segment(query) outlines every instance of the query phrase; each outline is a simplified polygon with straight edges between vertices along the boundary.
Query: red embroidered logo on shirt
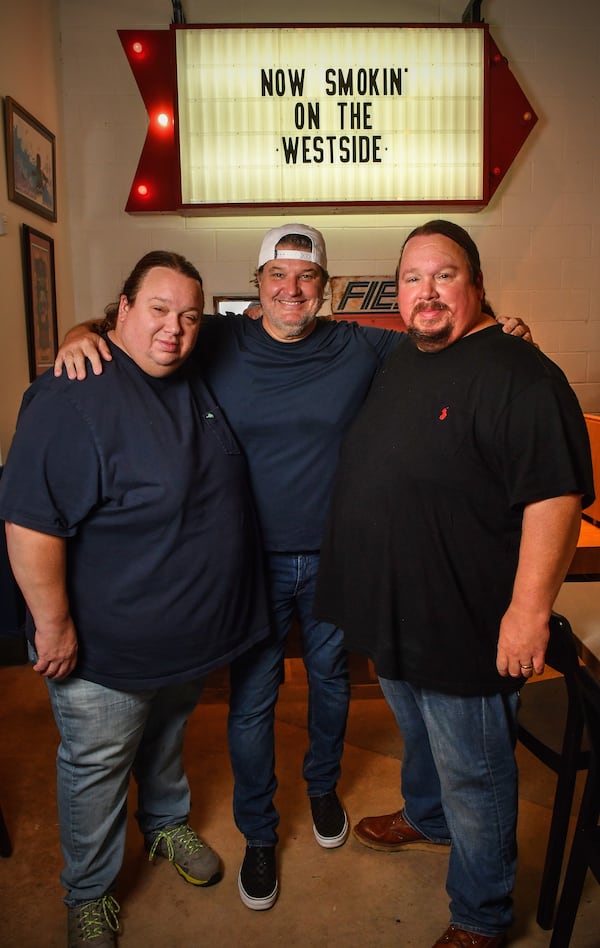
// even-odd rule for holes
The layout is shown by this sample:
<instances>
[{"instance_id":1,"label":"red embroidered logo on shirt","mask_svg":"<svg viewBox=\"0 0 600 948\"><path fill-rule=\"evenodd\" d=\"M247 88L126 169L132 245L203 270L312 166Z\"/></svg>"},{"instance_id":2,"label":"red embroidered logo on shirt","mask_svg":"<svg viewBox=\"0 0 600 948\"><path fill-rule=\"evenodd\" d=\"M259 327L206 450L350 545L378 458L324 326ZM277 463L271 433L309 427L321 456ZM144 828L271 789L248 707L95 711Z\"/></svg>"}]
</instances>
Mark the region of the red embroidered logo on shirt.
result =
<instances>
[{"instance_id":1,"label":"red embroidered logo on shirt","mask_svg":"<svg viewBox=\"0 0 600 948\"><path fill-rule=\"evenodd\" d=\"M442 410L439 416L439 420L443 420L442 421L446 419L448 414L449 406L445 406Z\"/></svg>"}]
</instances>

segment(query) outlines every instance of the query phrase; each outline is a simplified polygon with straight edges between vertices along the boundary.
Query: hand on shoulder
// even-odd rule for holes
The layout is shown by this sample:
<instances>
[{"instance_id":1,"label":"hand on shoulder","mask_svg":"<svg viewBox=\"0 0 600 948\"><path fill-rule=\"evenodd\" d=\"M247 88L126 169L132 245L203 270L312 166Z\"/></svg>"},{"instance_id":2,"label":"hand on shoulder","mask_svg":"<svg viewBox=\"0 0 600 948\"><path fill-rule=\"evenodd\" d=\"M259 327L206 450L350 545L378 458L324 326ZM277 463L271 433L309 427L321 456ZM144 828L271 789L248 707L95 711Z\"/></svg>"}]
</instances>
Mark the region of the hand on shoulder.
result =
<instances>
[{"instance_id":1,"label":"hand on shoulder","mask_svg":"<svg viewBox=\"0 0 600 948\"><path fill-rule=\"evenodd\" d=\"M86 360L89 360L93 374L100 375L103 371L103 362L113 360L110 350L104 338L93 330L94 322L86 322L75 326L67 333L57 353L54 365L54 376L61 377L64 367L70 380L82 380L86 378L88 366Z\"/></svg>"}]
</instances>

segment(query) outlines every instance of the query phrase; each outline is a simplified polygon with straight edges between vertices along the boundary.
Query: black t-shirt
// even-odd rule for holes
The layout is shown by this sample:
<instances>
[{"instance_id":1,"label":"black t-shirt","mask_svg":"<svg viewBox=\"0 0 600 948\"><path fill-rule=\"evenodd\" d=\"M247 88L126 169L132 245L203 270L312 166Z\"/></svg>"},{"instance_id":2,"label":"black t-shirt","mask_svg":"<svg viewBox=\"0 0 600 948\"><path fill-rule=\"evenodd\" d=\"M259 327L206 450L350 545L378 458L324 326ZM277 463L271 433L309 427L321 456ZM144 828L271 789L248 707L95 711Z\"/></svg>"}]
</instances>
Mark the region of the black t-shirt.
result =
<instances>
[{"instance_id":1,"label":"black t-shirt","mask_svg":"<svg viewBox=\"0 0 600 948\"><path fill-rule=\"evenodd\" d=\"M83 383L54 379L49 372L26 391L17 429L0 485L0 516L19 525L67 540L69 603L79 637L79 659L75 674L109 687L134 690L186 681L230 660L268 632L259 540L243 456L218 406L196 372L187 372L187 365L171 376L159 380L145 374L121 349L111 346L113 358L100 377L89 374Z\"/></svg>"},{"instance_id":2,"label":"black t-shirt","mask_svg":"<svg viewBox=\"0 0 600 948\"><path fill-rule=\"evenodd\" d=\"M500 620L510 602L519 549L523 507L532 502L569 493L593 494L589 446L582 412L561 370L532 346L491 327L467 336L448 348L435 353L422 353L411 343L400 347L388 358L342 448L329 522L322 548L316 614L343 627L348 647L372 657L379 675L450 693L475 694L515 689L515 680L498 675L495 665Z\"/></svg>"}]
</instances>

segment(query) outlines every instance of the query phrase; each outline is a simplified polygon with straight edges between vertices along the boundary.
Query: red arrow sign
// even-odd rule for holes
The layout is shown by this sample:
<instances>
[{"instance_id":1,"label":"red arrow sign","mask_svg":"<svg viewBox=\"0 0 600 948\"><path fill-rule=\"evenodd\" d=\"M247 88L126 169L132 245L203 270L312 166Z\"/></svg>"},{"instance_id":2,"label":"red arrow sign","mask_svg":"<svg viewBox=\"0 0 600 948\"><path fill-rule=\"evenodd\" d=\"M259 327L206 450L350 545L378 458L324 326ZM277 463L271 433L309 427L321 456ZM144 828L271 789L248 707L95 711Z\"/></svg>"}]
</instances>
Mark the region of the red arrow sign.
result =
<instances>
[{"instance_id":1,"label":"red arrow sign","mask_svg":"<svg viewBox=\"0 0 600 948\"><path fill-rule=\"evenodd\" d=\"M176 31L182 29L197 29L201 27L177 25L167 30L119 30L119 36L144 101L149 121L146 138L125 210L134 213L180 212L197 213L211 208L228 206L221 204L190 205L182 203L177 104ZM481 196L478 200L420 200L343 202L347 207L384 205L389 206L452 206L478 210L489 203L537 121L537 116L510 69L507 61L490 35L486 24L463 26L454 24L450 27L434 25L418 28L435 30L462 29L480 29L484 31L484 121ZM306 199L300 206L328 207L340 202L317 202L313 205ZM256 202L236 206L257 209ZM239 33L244 27L226 27ZM411 29L395 25L388 29ZM282 207L282 202L264 205Z\"/></svg>"}]
</instances>

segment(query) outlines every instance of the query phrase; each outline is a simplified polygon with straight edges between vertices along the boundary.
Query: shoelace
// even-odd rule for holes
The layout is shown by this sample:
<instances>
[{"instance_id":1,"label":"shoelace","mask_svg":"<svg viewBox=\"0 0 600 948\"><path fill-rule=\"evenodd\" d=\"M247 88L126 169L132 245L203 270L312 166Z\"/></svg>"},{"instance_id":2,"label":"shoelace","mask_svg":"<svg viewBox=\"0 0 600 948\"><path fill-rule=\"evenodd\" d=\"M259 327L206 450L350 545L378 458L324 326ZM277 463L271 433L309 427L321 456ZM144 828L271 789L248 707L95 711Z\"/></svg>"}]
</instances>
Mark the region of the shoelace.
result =
<instances>
[{"instance_id":1,"label":"shoelace","mask_svg":"<svg viewBox=\"0 0 600 948\"><path fill-rule=\"evenodd\" d=\"M256 854L256 860L254 868L256 873L263 882L270 870L270 863L264 850L262 847L258 847L258 851Z\"/></svg>"},{"instance_id":2,"label":"shoelace","mask_svg":"<svg viewBox=\"0 0 600 948\"><path fill-rule=\"evenodd\" d=\"M244 868L243 875L249 873L250 877L259 889L264 887L269 883L268 889L265 888L265 894L271 894L270 891L273 885L273 849L262 847L251 847L244 861Z\"/></svg>"},{"instance_id":3,"label":"shoelace","mask_svg":"<svg viewBox=\"0 0 600 948\"><path fill-rule=\"evenodd\" d=\"M328 794L321 797L315 797L311 799L311 807L314 819L320 823L323 823L329 830L332 824L337 829L340 822L343 826L345 819L345 814L342 806L335 794Z\"/></svg>"},{"instance_id":4,"label":"shoelace","mask_svg":"<svg viewBox=\"0 0 600 948\"><path fill-rule=\"evenodd\" d=\"M457 926L451 924L449 933L447 933L443 940L445 943L459 945L477 945L477 940L469 933L463 930L464 931L459 930ZM460 931L460 935L457 933Z\"/></svg>"},{"instance_id":5,"label":"shoelace","mask_svg":"<svg viewBox=\"0 0 600 948\"><path fill-rule=\"evenodd\" d=\"M175 852L174 843L180 845L189 853L197 852L204 847L199 838L186 823L172 829L159 831L153 841L149 853L150 862L155 856L162 840L165 840L167 851L167 857L170 862L175 862Z\"/></svg>"},{"instance_id":6,"label":"shoelace","mask_svg":"<svg viewBox=\"0 0 600 948\"><path fill-rule=\"evenodd\" d=\"M81 907L79 913L78 922L84 940L90 940L102 934L107 925L112 932L117 932L119 928L118 913L120 909L120 905L112 895L106 895L101 898Z\"/></svg>"}]
</instances>

